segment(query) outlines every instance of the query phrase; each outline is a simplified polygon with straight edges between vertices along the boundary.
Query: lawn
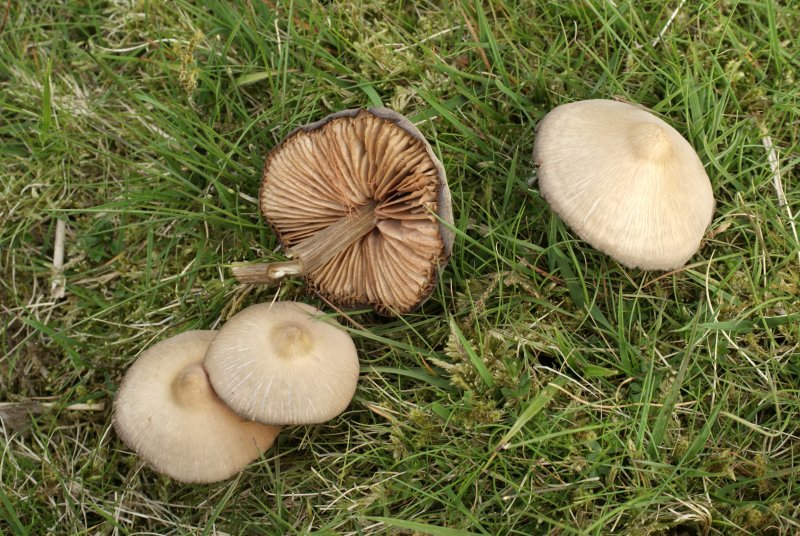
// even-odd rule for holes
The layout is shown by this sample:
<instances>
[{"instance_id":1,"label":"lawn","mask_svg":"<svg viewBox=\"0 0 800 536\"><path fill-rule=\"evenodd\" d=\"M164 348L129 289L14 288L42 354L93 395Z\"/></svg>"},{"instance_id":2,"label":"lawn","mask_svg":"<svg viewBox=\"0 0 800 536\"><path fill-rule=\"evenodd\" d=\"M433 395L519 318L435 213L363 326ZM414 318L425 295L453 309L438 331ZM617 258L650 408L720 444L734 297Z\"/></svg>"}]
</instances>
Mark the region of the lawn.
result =
<instances>
[{"instance_id":1,"label":"lawn","mask_svg":"<svg viewBox=\"0 0 800 536\"><path fill-rule=\"evenodd\" d=\"M0 9L0 534L337 534L526 535L615 534L680 536L800 533L800 185L800 3L794 0L392 2L83 0L6 0ZM451 260L424 307L395 319L365 309L337 312L294 280L275 287L239 286L229 273L232 262L284 258L256 202L264 158L291 130L338 110L384 105L405 115L423 132L446 169L453 198L455 241ZM245 306L274 299L303 301L335 314L354 338L361 360L359 387L349 409L328 424L286 428L270 451L232 480L210 485L184 485L151 471L119 440L111 426L111 402L127 367L152 343L188 329L215 329ZM699 252L681 269L666 273L627 269L580 240L550 209L537 188L532 152L537 122L558 104L594 97L644 104L677 129L694 146L712 182L717 207Z\"/></svg>"}]
</instances>

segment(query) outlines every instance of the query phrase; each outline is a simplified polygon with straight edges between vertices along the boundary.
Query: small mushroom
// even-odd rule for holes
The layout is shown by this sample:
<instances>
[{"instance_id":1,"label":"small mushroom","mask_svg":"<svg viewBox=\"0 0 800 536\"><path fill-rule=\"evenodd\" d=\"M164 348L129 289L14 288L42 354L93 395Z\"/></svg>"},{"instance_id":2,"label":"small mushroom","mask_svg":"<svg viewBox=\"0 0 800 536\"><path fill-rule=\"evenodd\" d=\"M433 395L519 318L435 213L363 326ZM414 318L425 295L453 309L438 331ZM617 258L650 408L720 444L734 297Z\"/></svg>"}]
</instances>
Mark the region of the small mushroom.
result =
<instances>
[{"instance_id":1,"label":"small mushroom","mask_svg":"<svg viewBox=\"0 0 800 536\"><path fill-rule=\"evenodd\" d=\"M119 437L155 470L182 482L207 483L226 479L237 473L272 445L281 427L245 421L228 408L216 395L210 384L202 362L208 346L215 332L195 330L182 333L157 343L142 353L127 372L115 397L113 423Z\"/></svg>"},{"instance_id":2,"label":"small mushroom","mask_svg":"<svg viewBox=\"0 0 800 536\"><path fill-rule=\"evenodd\" d=\"M204 364L211 382L220 397L238 414L255 421L272 424L294 425L319 423L329 420L344 411L354 395L359 373L359 364L355 346L350 336L333 320L309 305L292 302L273 302L250 306L228 320L211 343L206 353Z\"/></svg>"},{"instance_id":3,"label":"small mushroom","mask_svg":"<svg viewBox=\"0 0 800 536\"><path fill-rule=\"evenodd\" d=\"M626 266L658 270L671 270L684 265L697 250L713 215L715 204L710 181L698 156L688 142L672 127L651 113L634 105L608 100L585 100L555 107L539 124L534 146L534 160L539 165L538 180L541 193L554 210L582 239Z\"/></svg>"},{"instance_id":4,"label":"small mushroom","mask_svg":"<svg viewBox=\"0 0 800 536\"><path fill-rule=\"evenodd\" d=\"M399 113L383 108L366 110L345 110L293 131L267 158L260 193L261 210L292 260L288 262L233 267L234 276L243 283L273 283L288 275L303 275L312 289L330 301L346 306L370 305L383 314L403 313L415 309L431 294L438 273L446 264L451 252L453 233L447 226L453 223L450 195L443 167L418 129Z\"/></svg>"}]
</instances>

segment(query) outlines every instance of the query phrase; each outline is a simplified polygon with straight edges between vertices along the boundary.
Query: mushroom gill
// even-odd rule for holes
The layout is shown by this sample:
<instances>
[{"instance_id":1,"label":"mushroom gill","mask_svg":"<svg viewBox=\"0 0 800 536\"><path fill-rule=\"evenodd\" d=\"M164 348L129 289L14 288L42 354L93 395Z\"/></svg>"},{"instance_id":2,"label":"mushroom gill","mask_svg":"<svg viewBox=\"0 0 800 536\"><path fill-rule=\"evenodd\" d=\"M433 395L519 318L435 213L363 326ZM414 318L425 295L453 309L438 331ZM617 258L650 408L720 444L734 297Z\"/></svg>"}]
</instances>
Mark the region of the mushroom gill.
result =
<instances>
[{"instance_id":1,"label":"mushroom gill","mask_svg":"<svg viewBox=\"0 0 800 536\"><path fill-rule=\"evenodd\" d=\"M288 262L234 267L234 274L239 281L249 283L269 283L291 274L303 274L311 288L330 301L347 306L370 304L381 313L400 313L412 310L425 300L435 284L437 272L447 263L452 243L452 233L442 222L452 224L450 200L444 169L421 134L407 119L388 109L346 110L294 131L271 153L266 162L260 196L261 210L293 260Z\"/></svg>"}]
</instances>

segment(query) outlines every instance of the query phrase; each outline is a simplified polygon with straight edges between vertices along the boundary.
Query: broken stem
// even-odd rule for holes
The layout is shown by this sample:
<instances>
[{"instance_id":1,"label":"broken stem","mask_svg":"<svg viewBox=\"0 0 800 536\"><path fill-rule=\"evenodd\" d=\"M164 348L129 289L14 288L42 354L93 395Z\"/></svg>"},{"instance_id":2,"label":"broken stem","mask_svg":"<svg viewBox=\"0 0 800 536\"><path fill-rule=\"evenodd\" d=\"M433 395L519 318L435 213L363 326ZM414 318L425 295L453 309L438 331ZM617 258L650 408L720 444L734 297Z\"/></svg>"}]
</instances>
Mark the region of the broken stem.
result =
<instances>
[{"instance_id":1,"label":"broken stem","mask_svg":"<svg viewBox=\"0 0 800 536\"><path fill-rule=\"evenodd\" d=\"M232 272L237 281L244 284L254 284L277 283L285 277L289 275L299 275L304 273L302 263L298 260L284 262L248 264L232 267Z\"/></svg>"},{"instance_id":2,"label":"broken stem","mask_svg":"<svg viewBox=\"0 0 800 536\"><path fill-rule=\"evenodd\" d=\"M352 213L291 248L287 253L292 260L283 262L271 263L250 264L232 267L233 276L241 283L252 284L275 284L288 275L302 275L320 268L375 227L377 220L375 211L376 203L372 202L360 207Z\"/></svg>"}]
</instances>

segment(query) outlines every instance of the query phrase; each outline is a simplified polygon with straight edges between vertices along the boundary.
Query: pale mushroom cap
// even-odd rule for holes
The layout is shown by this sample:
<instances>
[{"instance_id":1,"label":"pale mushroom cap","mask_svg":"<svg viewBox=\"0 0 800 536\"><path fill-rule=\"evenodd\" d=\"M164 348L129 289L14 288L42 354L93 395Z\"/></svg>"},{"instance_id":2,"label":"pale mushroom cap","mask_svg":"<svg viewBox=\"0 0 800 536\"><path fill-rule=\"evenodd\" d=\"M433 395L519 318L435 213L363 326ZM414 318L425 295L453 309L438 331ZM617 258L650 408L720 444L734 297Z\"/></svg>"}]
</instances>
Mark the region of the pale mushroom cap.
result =
<instances>
[{"instance_id":1,"label":"pale mushroom cap","mask_svg":"<svg viewBox=\"0 0 800 536\"><path fill-rule=\"evenodd\" d=\"M262 212L283 244L289 249L350 214L359 207L375 202L377 223L373 229L320 268L305 275L311 288L334 303L350 306L370 305L382 313L401 313L415 309L431 294L438 273L446 264L451 252L453 233L443 222L453 225L451 202L444 168L419 130L400 114L384 108L366 110L345 110L293 131L267 158L260 195Z\"/></svg>"},{"instance_id":2,"label":"pale mushroom cap","mask_svg":"<svg viewBox=\"0 0 800 536\"><path fill-rule=\"evenodd\" d=\"M232 411L217 397L208 380L202 361L215 332L195 330L183 333L157 343L141 354L127 372L115 397L113 423L119 437L155 470L183 482L205 483L223 480L235 475L272 445L281 427L246 421Z\"/></svg>"},{"instance_id":3,"label":"pale mushroom cap","mask_svg":"<svg viewBox=\"0 0 800 536\"><path fill-rule=\"evenodd\" d=\"M675 129L651 113L630 104L607 100L585 100L557 106L538 124L533 158L539 166L538 180L541 193L555 211L583 240L627 266L646 269L669 270L683 266L697 250L713 215L715 204L710 181L696 152Z\"/></svg>"},{"instance_id":4,"label":"pale mushroom cap","mask_svg":"<svg viewBox=\"0 0 800 536\"><path fill-rule=\"evenodd\" d=\"M359 373L359 364L355 346L350 336L333 319L323 318L322 312L306 304L291 302L260 303L247 308L228 320L208 348L204 364L212 384L223 400L237 413L257 422L290 425L320 423L329 420L344 411L354 395Z\"/></svg>"}]
</instances>

